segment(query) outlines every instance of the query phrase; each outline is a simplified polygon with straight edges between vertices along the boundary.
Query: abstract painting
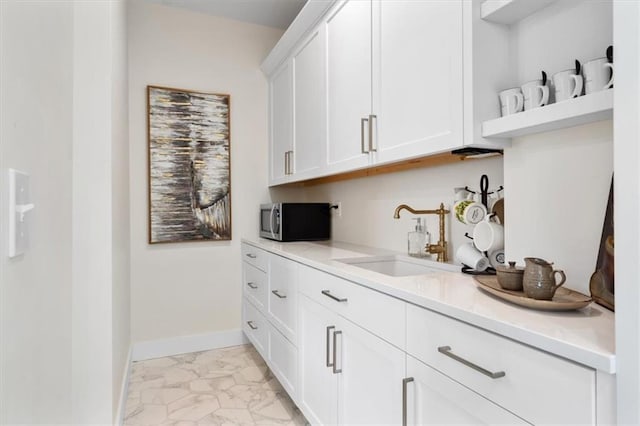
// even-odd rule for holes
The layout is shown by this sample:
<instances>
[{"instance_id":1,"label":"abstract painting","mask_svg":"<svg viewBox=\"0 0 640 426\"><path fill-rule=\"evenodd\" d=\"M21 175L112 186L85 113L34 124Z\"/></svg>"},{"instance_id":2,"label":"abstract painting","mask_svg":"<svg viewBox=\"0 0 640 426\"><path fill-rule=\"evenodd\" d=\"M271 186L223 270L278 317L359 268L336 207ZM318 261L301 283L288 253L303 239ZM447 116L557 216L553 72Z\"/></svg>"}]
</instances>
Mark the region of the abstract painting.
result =
<instances>
[{"instance_id":1,"label":"abstract painting","mask_svg":"<svg viewBox=\"0 0 640 426\"><path fill-rule=\"evenodd\" d=\"M194 241L231 240L230 157L230 95L206 93L154 86L147 86L149 169L149 243L160 243Z\"/></svg>"}]
</instances>

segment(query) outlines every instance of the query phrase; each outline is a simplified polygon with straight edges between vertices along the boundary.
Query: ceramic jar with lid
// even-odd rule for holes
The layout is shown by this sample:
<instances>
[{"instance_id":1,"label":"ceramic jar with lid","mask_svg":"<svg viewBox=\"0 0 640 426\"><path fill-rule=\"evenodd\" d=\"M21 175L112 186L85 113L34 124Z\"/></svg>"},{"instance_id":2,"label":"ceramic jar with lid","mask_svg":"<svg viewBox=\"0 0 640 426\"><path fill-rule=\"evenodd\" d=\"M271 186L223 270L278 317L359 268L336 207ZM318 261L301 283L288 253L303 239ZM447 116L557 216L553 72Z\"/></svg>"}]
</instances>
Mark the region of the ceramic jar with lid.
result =
<instances>
[{"instance_id":1,"label":"ceramic jar with lid","mask_svg":"<svg viewBox=\"0 0 640 426\"><path fill-rule=\"evenodd\" d=\"M523 291L523 283L524 267L516 267L516 262L512 261L508 261L509 266L499 266L496 268L496 272L498 283L502 288L506 290L517 291Z\"/></svg>"}]
</instances>

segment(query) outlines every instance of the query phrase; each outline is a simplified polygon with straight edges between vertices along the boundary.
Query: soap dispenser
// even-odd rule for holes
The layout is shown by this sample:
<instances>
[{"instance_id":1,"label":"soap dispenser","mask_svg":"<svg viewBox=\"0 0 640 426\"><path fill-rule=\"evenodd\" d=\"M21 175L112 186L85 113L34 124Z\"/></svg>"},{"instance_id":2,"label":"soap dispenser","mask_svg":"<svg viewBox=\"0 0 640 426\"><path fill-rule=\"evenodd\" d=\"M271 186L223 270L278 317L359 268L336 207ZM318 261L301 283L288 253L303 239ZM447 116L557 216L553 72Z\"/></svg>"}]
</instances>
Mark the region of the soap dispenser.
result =
<instances>
[{"instance_id":1,"label":"soap dispenser","mask_svg":"<svg viewBox=\"0 0 640 426\"><path fill-rule=\"evenodd\" d=\"M422 222L422 218L412 218L417 221L414 231L410 231L408 234L408 255L415 257L426 257L428 254L426 248L429 243L430 245L430 234L427 232L426 227Z\"/></svg>"}]
</instances>

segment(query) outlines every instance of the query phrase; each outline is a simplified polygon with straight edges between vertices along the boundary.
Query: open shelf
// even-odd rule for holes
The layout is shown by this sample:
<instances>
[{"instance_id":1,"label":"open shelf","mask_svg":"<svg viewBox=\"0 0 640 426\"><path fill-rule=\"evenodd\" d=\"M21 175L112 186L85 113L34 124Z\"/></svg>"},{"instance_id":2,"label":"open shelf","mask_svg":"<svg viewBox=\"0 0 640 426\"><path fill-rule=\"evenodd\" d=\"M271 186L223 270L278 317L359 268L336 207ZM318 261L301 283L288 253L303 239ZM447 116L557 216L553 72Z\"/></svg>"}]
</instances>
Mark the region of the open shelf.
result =
<instances>
[{"instance_id":1,"label":"open shelf","mask_svg":"<svg viewBox=\"0 0 640 426\"><path fill-rule=\"evenodd\" d=\"M558 0L486 0L481 5L481 18L488 21L503 24L510 25Z\"/></svg>"},{"instance_id":2,"label":"open shelf","mask_svg":"<svg viewBox=\"0 0 640 426\"><path fill-rule=\"evenodd\" d=\"M613 89L609 89L565 101L487 121L482 123L482 137L509 138L560 129L613 118Z\"/></svg>"}]
</instances>

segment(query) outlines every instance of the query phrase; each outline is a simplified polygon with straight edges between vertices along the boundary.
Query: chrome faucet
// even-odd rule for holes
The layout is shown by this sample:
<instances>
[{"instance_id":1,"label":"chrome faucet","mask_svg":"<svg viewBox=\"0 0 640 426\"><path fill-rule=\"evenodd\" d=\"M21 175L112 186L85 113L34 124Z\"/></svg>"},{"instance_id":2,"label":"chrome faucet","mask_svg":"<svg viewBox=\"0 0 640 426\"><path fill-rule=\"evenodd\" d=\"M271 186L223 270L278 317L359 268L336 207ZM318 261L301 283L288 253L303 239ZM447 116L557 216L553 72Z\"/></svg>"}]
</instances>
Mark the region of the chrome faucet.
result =
<instances>
[{"instance_id":1,"label":"chrome faucet","mask_svg":"<svg viewBox=\"0 0 640 426\"><path fill-rule=\"evenodd\" d=\"M437 262L448 262L448 244L445 238L445 215L451 211L445 210L443 202L441 203L439 208L434 210L416 210L405 204L399 205L395 210L394 215L394 219L399 219L401 210L406 210L415 215L422 214L437 214L439 217L439 239L437 244L429 244L425 247L425 251L430 254L437 254Z\"/></svg>"}]
</instances>

